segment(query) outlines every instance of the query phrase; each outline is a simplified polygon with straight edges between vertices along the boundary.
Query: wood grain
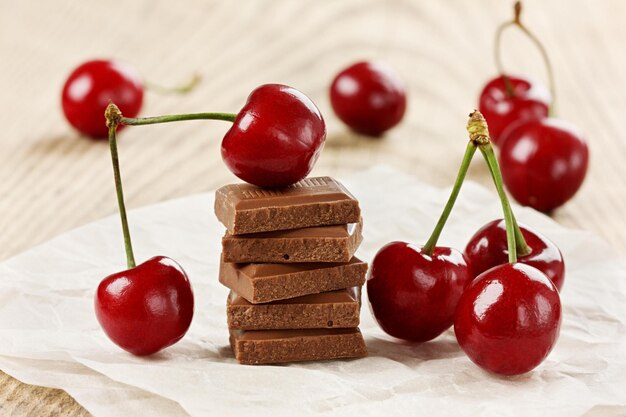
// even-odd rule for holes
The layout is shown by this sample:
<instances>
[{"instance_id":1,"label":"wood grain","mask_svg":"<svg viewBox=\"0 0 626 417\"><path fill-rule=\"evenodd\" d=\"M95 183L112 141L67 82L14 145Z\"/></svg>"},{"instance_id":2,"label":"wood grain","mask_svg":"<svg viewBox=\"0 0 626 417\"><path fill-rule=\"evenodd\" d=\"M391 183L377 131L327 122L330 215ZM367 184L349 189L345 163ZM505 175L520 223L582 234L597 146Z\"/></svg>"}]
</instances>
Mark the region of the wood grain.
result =
<instances>
[{"instance_id":1,"label":"wood grain","mask_svg":"<svg viewBox=\"0 0 626 417\"><path fill-rule=\"evenodd\" d=\"M294 86L312 97L326 117L329 133L327 145L314 173L340 177L379 163L390 164L436 185L450 185L465 147L465 121L484 82L495 73L492 57L492 36L497 23L510 15L511 2L494 0L433 2L402 0L291 1L287 0L229 2L190 0L184 3L163 1L57 1L39 2L0 2L0 121L2 128L0 156L0 259L4 259L63 232L117 211L107 144L83 139L67 126L60 111L60 89L71 68L91 57L114 57L134 64L146 78L164 84L179 84L196 71L204 77L197 91L186 97L164 97L148 92L143 116L190 111L237 111L255 86L272 81ZM524 19L546 43L557 76L558 114L585 130L592 151L589 178L575 199L553 215L563 224L595 231L626 251L626 187L625 140L626 88L624 44L626 29L622 22L626 6L622 1L527 0ZM128 206L136 207L183 195L204 191L235 180L221 162L218 146L229 124L217 122L189 122L180 124L129 128L121 135L120 152ZM363 57L385 60L399 71L408 84L410 100L405 122L379 141L350 134L332 115L326 91L336 71ZM26 386L5 375L0 376L0 415L88 415L84 410L61 391ZM504 57L508 69L546 80L538 55L522 37L509 32ZM486 169L478 162L471 171L472 178L488 184Z\"/></svg>"}]
</instances>

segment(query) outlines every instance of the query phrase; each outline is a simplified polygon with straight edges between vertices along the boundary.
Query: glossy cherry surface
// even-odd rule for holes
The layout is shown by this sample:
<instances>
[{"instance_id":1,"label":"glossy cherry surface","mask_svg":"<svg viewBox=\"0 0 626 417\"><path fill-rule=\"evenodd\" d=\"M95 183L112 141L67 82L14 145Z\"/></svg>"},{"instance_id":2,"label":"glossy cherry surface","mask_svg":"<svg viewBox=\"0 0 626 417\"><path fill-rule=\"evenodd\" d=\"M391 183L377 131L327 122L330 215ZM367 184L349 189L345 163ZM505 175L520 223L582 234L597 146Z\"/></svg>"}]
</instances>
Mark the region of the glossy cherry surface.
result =
<instances>
[{"instance_id":1,"label":"glossy cherry surface","mask_svg":"<svg viewBox=\"0 0 626 417\"><path fill-rule=\"evenodd\" d=\"M520 203L544 212L548 212L562 205L574 196L582 184L587 170L589 154L587 145L581 134L574 126L559 119L549 118L521 123L506 132L500 152L499 160L505 185L513 197Z\"/></svg>"},{"instance_id":2,"label":"glossy cherry surface","mask_svg":"<svg viewBox=\"0 0 626 417\"><path fill-rule=\"evenodd\" d=\"M471 266L473 275L477 276L491 268L508 262L508 255L506 229L504 220L500 219L489 222L475 233L469 241L465 249L464 253ZM532 251L528 255L518 255L518 261L536 268L547 276L560 291L565 277L565 266L562 254L556 245L544 236L525 225L519 224L524 239Z\"/></svg>"},{"instance_id":3,"label":"glossy cherry surface","mask_svg":"<svg viewBox=\"0 0 626 417\"><path fill-rule=\"evenodd\" d=\"M66 118L70 124L83 134L95 138L107 138L108 130L105 124L104 113L109 101L115 102L126 117L137 117L142 105L144 92L143 84L137 72L131 67L125 64L110 60L93 60L82 64L72 72L65 83L62 92L62 107ZM119 125L118 130L124 127Z\"/></svg>"},{"instance_id":4,"label":"glossy cherry surface","mask_svg":"<svg viewBox=\"0 0 626 417\"><path fill-rule=\"evenodd\" d=\"M558 291L551 281L540 271L528 265L519 263L511 264L507 263L483 273L468 285L458 304L454 325L455 333L460 346L473 362L485 370L502 375L513 375L525 373L535 368L547 357L558 339L561 322L561 304Z\"/></svg>"},{"instance_id":5,"label":"glossy cherry surface","mask_svg":"<svg viewBox=\"0 0 626 417\"><path fill-rule=\"evenodd\" d=\"M381 248L373 260L367 283L367 291L372 312L382 329L392 336L409 341L422 342L430 340L438 336L452 325L456 306L465 286L471 279L466 260L460 252L450 248L435 247L432 256L424 254L421 247L402 242L392 242Z\"/></svg>"},{"instance_id":6,"label":"glossy cherry surface","mask_svg":"<svg viewBox=\"0 0 626 417\"><path fill-rule=\"evenodd\" d=\"M245 105L238 114L233 124L224 137L221 147L223 160L232 172L242 180L261 187L281 187L290 185L306 177L312 169L323 147L326 135L325 123L319 110L311 100L298 90L284 85L270 84L260 86L251 93Z\"/></svg>"},{"instance_id":7,"label":"glossy cherry surface","mask_svg":"<svg viewBox=\"0 0 626 417\"><path fill-rule=\"evenodd\" d=\"M98 321L109 338L124 350L136 355L150 355L175 343L182 338L189 328L193 316L194 306L193 292L188 277L180 265L170 258L159 256L150 259L134 268L108 276L99 285L95 299L95 310Z\"/></svg>"},{"instance_id":8,"label":"glossy cherry surface","mask_svg":"<svg viewBox=\"0 0 626 417\"><path fill-rule=\"evenodd\" d=\"M345 69L338 74L332 83L330 90L330 96L332 107L339 118L356 132L373 136L378 136L399 123L403 117L406 107L406 89L403 83L393 69L384 64L375 62L359 62Z\"/></svg>"},{"instance_id":9,"label":"glossy cherry surface","mask_svg":"<svg viewBox=\"0 0 626 417\"><path fill-rule=\"evenodd\" d=\"M507 85L503 76L499 76L489 81L482 90L479 100L479 109L487 121L492 142L499 146L502 142L502 135L506 129L515 123L524 120L543 118L547 117L551 99L548 89L540 83L519 77L507 76L511 87L511 91L507 91Z\"/></svg>"}]
</instances>

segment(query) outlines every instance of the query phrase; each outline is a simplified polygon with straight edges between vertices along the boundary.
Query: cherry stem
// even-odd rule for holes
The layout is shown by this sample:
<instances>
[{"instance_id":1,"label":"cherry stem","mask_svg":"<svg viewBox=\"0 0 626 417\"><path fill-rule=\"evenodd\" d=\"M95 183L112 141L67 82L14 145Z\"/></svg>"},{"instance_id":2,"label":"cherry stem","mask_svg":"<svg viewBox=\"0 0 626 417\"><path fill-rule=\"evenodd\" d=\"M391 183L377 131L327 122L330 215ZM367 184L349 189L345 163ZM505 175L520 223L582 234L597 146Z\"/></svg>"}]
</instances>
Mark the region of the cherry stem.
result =
<instances>
[{"instance_id":1,"label":"cherry stem","mask_svg":"<svg viewBox=\"0 0 626 417\"><path fill-rule=\"evenodd\" d=\"M116 135L116 130L121 118L121 113L118 107L110 102L105 112L106 124L108 128L108 133L114 176L116 190L119 210L121 219L128 269L134 268L136 265L132 246L124 200L121 176L119 162Z\"/></svg>"},{"instance_id":2,"label":"cherry stem","mask_svg":"<svg viewBox=\"0 0 626 417\"><path fill-rule=\"evenodd\" d=\"M531 249L527 244L517 223L507 196L504 190L502 175L490 140L487 124L482 114L478 111L474 111L470 116L468 123L468 131L472 140L479 148L488 166L501 203L507 232L507 242L509 258L509 262L513 263L517 262L517 256L529 254Z\"/></svg>"},{"instance_id":3,"label":"cherry stem","mask_svg":"<svg viewBox=\"0 0 626 417\"><path fill-rule=\"evenodd\" d=\"M200 74L194 74L190 80L186 83L182 85L172 87L168 87L157 84L147 81L144 82L147 89L154 91L159 94L166 95L176 94L181 95L187 94L195 89L201 80Z\"/></svg>"},{"instance_id":4,"label":"cherry stem","mask_svg":"<svg viewBox=\"0 0 626 417\"><path fill-rule=\"evenodd\" d=\"M238 114L228 113L223 113L211 112L209 113L198 113L188 114L168 115L152 117L138 118L132 118L120 117L119 124L139 126L137 125L147 125L180 121L193 120L220 120L234 122Z\"/></svg>"},{"instance_id":5,"label":"cherry stem","mask_svg":"<svg viewBox=\"0 0 626 417\"><path fill-rule=\"evenodd\" d=\"M550 115L554 115L556 96L554 74L550 59L545 48L541 42L521 21L522 6L521 1L517 1L514 5L514 17L512 21L505 22L499 26L496 32L496 45L494 55L497 69L503 78L506 90L509 95L514 96L513 88L509 78L505 73L502 63L501 54L501 37L504 30L511 26L517 26L531 41L539 51L541 55L545 65L548 78L551 97L551 104L549 110Z\"/></svg>"},{"instance_id":6,"label":"cherry stem","mask_svg":"<svg viewBox=\"0 0 626 417\"><path fill-rule=\"evenodd\" d=\"M443 229L454 206L470 165L472 159L476 151L476 147L473 142L470 142L467 147L460 167L453 187L451 193L438 221L430 237L426 243L422 248L422 253L426 255L431 256Z\"/></svg>"}]
</instances>

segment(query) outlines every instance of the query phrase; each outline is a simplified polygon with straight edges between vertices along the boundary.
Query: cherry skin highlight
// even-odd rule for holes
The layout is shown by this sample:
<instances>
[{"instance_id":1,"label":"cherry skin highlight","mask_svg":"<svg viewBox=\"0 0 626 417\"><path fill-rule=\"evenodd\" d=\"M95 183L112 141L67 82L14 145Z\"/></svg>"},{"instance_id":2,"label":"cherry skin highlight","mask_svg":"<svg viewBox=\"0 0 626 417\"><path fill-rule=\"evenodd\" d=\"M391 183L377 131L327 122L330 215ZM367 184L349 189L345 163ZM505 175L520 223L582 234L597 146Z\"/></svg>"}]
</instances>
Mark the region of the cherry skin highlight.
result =
<instances>
[{"instance_id":1,"label":"cherry skin highlight","mask_svg":"<svg viewBox=\"0 0 626 417\"><path fill-rule=\"evenodd\" d=\"M465 249L464 253L472 269L473 276L477 276L491 268L508 262L508 254L506 230L504 219L500 219L489 222L475 233L469 241ZM524 255L518 254L518 262L535 267L549 278L560 291L565 279L565 266L562 254L556 245L544 236L521 223L520 228L525 241L531 249L531 253Z\"/></svg>"},{"instance_id":2,"label":"cherry skin highlight","mask_svg":"<svg viewBox=\"0 0 626 417\"><path fill-rule=\"evenodd\" d=\"M549 106L551 101L548 89L541 84L521 77L507 76L512 90L508 91L504 76L499 76L489 81L482 90L479 99L479 110L484 116L488 124L492 142L498 146L502 144L502 136L507 128L519 121L544 118L548 116Z\"/></svg>"},{"instance_id":3,"label":"cherry skin highlight","mask_svg":"<svg viewBox=\"0 0 626 417\"><path fill-rule=\"evenodd\" d=\"M131 67L125 64L110 60L93 60L84 63L75 69L68 78L62 90L62 106L65 117L71 125L83 134L93 138L107 139L108 135L108 129L105 124L104 113L109 102L115 102L126 117L136 117L142 107L144 91L143 83L137 72ZM125 126L119 125L118 130Z\"/></svg>"},{"instance_id":4,"label":"cherry skin highlight","mask_svg":"<svg viewBox=\"0 0 626 417\"><path fill-rule=\"evenodd\" d=\"M582 184L587 171L589 154L588 147L580 132L572 125L559 119L549 118L548 119L534 120L519 124L510 129L503 138L499 160L505 185L511 194L520 204L532 207L543 212L548 212L562 205L573 197Z\"/></svg>"},{"instance_id":5,"label":"cherry skin highlight","mask_svg":"<svg viewBox=\"0 0 626 417\"><path fill-rule=\"evenodd\" d=\"M98 287L95 299L95 310L98 321L109 338L121 348L135 355L142 356L153 354L175 343L183 337L191 324L194 308L194 300L191 285L185 272L180 265L170 258L159 256L150 259L134 268L113 274L105 278Z\"/></svg>"},{"instance_id":6,"label":"cherry skin highlight","mask_svg":"<svg viewBox=\"0 0 626 417\"><path fill-rule=\"evenodd\" d=\"M323 118L315 104L306 96L294 88L277 84L267 84L254 89L244 106L238 114L233 124L224 137L221 146L223 160L231 171L242 180L261 187L282 187L291 185L306 177L310 173L322 150L326 136L326 130Z\"/></svg>"},{"instance_id":7,"label":"cherry skin highlight","mask_svg":"<svg viewBox=\"0 0 626 417\"><path fill-rule=\"evenodd\" d=\"M455 333L460 346L472 361L485 370L502 375L514 375L526 373L538 366L547 356L553 348L558 338L561 324L561 304L558 291L552 282L542 272L531 266L519 263L511 264L507 263L489 270L479 276L467 287L458 304L454 325Z\"/></svg>"},{"instance_id":8,"label":"cherry skin highlight","mask_svg":"<svg viewBox=\"0 0 626 417\"><path fill-rule=\"evenodd\" d=\"M359 133L372 136L379 136L399 123L403 118L406 107L406 88L394 70L385 64L372 62L359 62L345 69L339 73L331 84L330 93L331 104L338 117L353 130Z\"/></svg>"},{"instance_id":9,"label":"cherry skin highlight","mask_svg":"<svg viewBox=\"0 0 626 417\"><path fill-rule=\"evenodd\" d=\"M390 335L400 339L417 342L425 342L438 336L452 325L458 300L471 277L466 260L460 252L451 248L435 247L432 256L424 254L419 247L403 242L392 242L380 249L373 260L367 283L367 291L372 312L382 329Z\"/></svg>"}]
</instances>

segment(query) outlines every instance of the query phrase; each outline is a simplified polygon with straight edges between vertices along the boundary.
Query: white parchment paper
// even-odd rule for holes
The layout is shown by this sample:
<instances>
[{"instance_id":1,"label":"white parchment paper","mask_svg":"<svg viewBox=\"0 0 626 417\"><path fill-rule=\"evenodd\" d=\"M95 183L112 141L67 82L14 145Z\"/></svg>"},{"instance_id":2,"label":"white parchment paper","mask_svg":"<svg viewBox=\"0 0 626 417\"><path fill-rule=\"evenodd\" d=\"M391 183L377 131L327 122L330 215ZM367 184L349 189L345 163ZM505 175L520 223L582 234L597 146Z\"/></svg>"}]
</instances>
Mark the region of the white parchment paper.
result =
<instances>
[{"instance_id":1,"label":"white parchment paper","mask_svg":"<svg viewBox=\"0 0 626 417\"><path fill-rule=\"evenodd\" d=\"M532 225L557 243L566 258L567 274L562 297L565 316L558 344L546 361L530 374L504 379L483 372L469 361L459 348L451 330L432 342L414 346L391 339L378 328L364 302L361 327L371 355L365 359L273 366L243 366L236 363L229 348L225 314L226 289L219 285L217 274L223 228L214 217L212 209L212 192L130 211L130 224L138 263L154 255L167 255L179 261L188 272L195 291L196 311L190 331L180 343L150 358L136 358L114 346L100 329L93 313L93 294L101 278L126 267L119 217L113 216L68 233L0 264L0 369L26 382L65 389L96 416L142 415L147 416L235 416L250 412L262 416L313 415L334 416L338 415L535 416L576 416L593 409L626 410L626 264L608 244L588 232L566 229L533 210L515 208L520 221ZM378 167L348 178L339 178L361 202L365 224L365 238L358 254L369 262L382 245L394 239L424 244L450 191L435 188L387 167ZM466 184L439 244L463 248L470 236L487 221L501 216L498 199L493 192L470 182Z\"/></svg>"}]
</instances>

